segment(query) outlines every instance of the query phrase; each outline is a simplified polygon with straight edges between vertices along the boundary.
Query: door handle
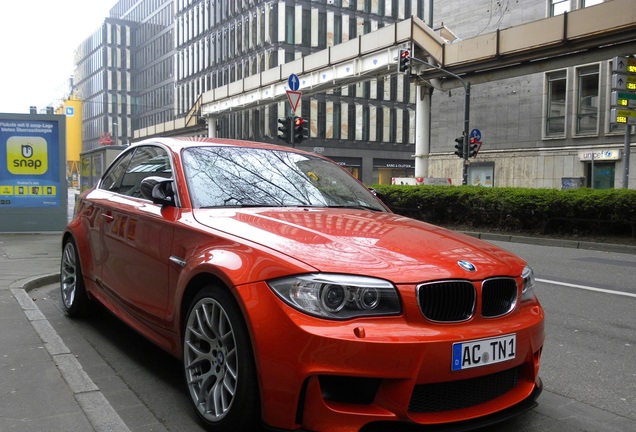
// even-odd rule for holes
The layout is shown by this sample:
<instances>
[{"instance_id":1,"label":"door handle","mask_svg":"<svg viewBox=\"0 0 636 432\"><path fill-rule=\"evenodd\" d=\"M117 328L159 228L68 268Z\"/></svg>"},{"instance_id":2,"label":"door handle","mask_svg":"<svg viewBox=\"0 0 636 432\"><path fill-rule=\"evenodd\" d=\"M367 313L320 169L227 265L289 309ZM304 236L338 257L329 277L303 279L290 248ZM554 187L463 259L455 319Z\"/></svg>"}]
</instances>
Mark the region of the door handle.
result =
<instances>
[{"instance_id":1,"label":"door handle","mask_svg":"<svg viewBox=\"0 0 636 432\"><path fill-rule=\"evenodd\" d=\"M101 217L105 223L109 223L113 222L114 218L111 213L101 213Z\"/></svg>"}]
</instances>

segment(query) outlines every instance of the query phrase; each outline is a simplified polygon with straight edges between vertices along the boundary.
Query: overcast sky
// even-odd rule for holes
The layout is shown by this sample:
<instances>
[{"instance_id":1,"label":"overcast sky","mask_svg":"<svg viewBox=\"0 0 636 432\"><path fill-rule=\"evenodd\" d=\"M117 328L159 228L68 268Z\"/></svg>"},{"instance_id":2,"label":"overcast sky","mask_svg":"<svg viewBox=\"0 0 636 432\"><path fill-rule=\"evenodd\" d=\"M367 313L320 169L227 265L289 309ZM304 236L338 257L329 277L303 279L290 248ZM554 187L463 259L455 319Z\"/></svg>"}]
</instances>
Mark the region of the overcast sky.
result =
<instances>
[{"instance_id":1,"label":"overcast sky","mask_svg":"<svg viewBox=\"0 0 636 432\"><path fill-rule=\"evenodd\" d=\"M72 74L74 66L74 50L84 40L96 31L118 0L3 0L0 15L0 113L28 113L30 106L35 105L39 110L53 103L59 104L59 99L63 94L61 90Z\"/></svg>"}]
</instances>

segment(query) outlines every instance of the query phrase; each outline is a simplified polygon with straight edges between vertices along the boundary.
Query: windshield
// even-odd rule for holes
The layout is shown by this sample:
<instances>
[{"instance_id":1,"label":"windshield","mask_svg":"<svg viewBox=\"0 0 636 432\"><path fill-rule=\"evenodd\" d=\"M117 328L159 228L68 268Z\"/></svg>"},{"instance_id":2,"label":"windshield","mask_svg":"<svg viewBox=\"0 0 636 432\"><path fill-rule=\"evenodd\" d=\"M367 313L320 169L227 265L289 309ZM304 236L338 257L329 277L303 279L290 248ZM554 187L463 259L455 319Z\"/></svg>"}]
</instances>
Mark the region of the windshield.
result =
<instances>
[{"instance_id":1,"label":"windshield","mask_svg":"<svg viewBox=\"0 0 636 432\"><path fill-rule=\"evenodd\" d=\"M370 192L338 165L324 159L298 153L278 150L235 147L210 146L185 149L183 153L183 164L192 202L193 208L268 206L292 206L345 207L366 208L379 211L386 211Z\"/></svg>"}]
</instances>

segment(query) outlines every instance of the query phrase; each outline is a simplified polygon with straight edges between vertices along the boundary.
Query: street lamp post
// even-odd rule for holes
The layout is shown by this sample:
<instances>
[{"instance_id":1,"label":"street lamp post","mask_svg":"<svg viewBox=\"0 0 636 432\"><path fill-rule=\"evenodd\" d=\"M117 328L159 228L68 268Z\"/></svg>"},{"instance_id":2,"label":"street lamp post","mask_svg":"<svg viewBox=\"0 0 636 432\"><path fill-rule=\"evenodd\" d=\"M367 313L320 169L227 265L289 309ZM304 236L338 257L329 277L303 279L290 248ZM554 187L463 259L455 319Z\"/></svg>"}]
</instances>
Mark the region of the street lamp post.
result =
<instances>
[{"instance_id":1,"label":"street lamp post","mask_svg":"<svg viewBox=\"0 0 636 432\"><path fill-rule=\"evenodd\" d=\"M113 144L116 145L117 145L118 135L118 125L115 121L113 124Z\"/></svg>"}]
</instances>

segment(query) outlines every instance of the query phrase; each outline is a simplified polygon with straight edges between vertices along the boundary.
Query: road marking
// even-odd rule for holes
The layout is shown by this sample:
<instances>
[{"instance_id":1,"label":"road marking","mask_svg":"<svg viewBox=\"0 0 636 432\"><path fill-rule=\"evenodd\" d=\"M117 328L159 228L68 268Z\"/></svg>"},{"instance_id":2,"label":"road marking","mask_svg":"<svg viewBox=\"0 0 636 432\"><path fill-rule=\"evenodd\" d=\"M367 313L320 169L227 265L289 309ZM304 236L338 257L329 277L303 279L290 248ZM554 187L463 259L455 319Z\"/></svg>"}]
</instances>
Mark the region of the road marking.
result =
<instances>
[{"instance_id":1,"label":"road marking","mask_svg":"<svg viewBox=\"0 0 636 432\"><path fill-rule=\"evenodd\" d=\"M558 285L570 287L580 289L591 291L611 294L629 297L636 298L636 294L612 290L605 289L586 286L561 282L551 280L541 279L536 278L536 281L541 282Z\"/></svg>"}]
</instances>

